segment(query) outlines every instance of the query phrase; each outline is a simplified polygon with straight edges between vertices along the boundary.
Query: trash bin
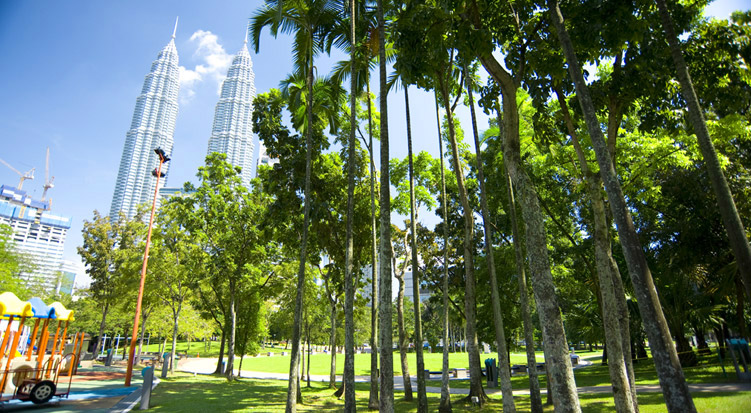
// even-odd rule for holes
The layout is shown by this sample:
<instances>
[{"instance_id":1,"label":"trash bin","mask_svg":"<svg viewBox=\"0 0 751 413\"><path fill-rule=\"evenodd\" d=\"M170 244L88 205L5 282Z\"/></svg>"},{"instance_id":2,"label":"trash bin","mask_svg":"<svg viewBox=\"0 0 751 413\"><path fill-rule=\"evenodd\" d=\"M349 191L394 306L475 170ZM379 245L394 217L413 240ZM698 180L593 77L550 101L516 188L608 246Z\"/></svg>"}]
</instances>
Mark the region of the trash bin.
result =
<instances>
[{"instance_id":1,"label":"trash bin","mask_svg":"<svg viewBox=\"0 0 751 413\"><path fill-rule=\"evenodd\" d=\"M496 360L493 358L489 358L485 360L487 382L488 388L493 388L497 387L497 373Z\"/></svg>"}]
</instances>

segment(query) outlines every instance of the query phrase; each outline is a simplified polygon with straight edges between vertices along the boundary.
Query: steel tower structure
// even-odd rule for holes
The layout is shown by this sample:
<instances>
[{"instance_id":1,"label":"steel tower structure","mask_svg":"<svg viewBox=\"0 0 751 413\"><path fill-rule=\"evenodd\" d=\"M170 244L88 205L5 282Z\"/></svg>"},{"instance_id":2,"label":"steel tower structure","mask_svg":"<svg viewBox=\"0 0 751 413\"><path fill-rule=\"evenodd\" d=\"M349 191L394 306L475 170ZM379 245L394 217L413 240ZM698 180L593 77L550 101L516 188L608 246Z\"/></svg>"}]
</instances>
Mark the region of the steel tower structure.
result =
<instances>
[{"instance_id":1,"label":"steel tower structure","mask_svg":"<svg viewBox=\"0 0 751 413\"><path fill-rule=\"evenodd\" d=\"M118 212L122 211L129 218L135 215L138 205L150 202L155 190L156 181L150 174L156 167L159 159L153 155L154 148L160 147L170 154L173 148L173 137L178 109L179 74L178 63L178 55L175 43L176 21L171 40L159 53L157 59L152 63L150 72L146 76L141 93L138 97L130 129L127 133L121 160L110 212L111 219L117 219ZM160 186L165 186L168 176L160 182ZM168 173L169 166L165 165L163 172Z\"/></svg>"},{"instance_id":2,"label":"steel tower structure","mask_svg":"<svg viewBox=\"0 0 751 413\"><path fill-rule=\"evenodd\" d=\"M249 186L252 175L254 159L254 148L252 128L252 118L253 104L256 94L251 58L247 48L247 35L243 46L234 58L222 85L220 98L216 106L213 126L207 153L219 152L227 154L227 161L233 165L242 168L241 177L244 185Z\"/></svg>"}]
</instances>

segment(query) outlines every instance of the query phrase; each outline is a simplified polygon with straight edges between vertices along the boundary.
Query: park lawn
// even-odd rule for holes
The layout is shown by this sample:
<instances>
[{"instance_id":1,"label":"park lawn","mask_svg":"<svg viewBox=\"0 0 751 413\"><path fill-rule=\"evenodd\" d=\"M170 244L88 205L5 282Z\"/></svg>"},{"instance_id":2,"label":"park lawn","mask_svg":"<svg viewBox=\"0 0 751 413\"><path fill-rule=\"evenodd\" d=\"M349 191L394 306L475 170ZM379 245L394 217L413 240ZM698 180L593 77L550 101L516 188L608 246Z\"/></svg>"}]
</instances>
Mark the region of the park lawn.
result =
<instances>
[{"instance_id":1,"label":"park lawn","mask_svg":"<svg viewBox=\"0 0 751 413\"><path fill-rule=\"evenodd\" d=\"M734 382L738 379L731 361L726 359L721 365L715 353L708 355L699 355L699 362L696 366L683 368L686 379L689 383L711 383ZM574 370L577 387L611 385L608 367L601 365L598 361L591 366ZM652 359L638 361L634 366L634 372L637 385L655 385L660 383ZM529 388L527 375L517 375L512 378L512 389L519 390ZM469 388L469 380L452 380L450 386L457 388ZM546 374L538 374L541 389L546 386ZM441 387L441 380L431 380L427 382L429 386ZM724 365L727 375L722 372L722 365Z\"/></svg>"},{"instance_id":2,"label":"park lawn","mask_svg":"<svg viewBox=\"0 0 751 413\"><path fill-rule=\"evenodd\" d=\"M275 351L275 355L271 357L264 355L253 357L246 356L243 362L242 369L246 371L253 371L279 373L289 373L290 356L281 356L279 351ZM311 356L310 375L328 375L330 370L330 354L317 353ZM370 354L355 354L355 375L366 376L370 374ZM431 371L440 371L442 367L442 353L424 353L425 367ZM450 368L468 368L468 353L449 353L449 362ZM511 364L526 364L526 354L522 352L511 353ZM416 353L408 353L408 360L411 375L416 375ZM337 354L336 359L337 374L343 373L344 354ZM401 375L401 367L398 352L394 352L394 369L395 375ZM538 361L544 361L544 355L541 352L537 353ZM491 358L493 354L483 354L480 359ZM590 355L589 353L580 353Z\"/></svg>"},{"instance_id":3,"label":"park lawn","mask_svg":"<svg viewBox=\"0 0 751 413\"><path fill-rule=\"evenodd\" d=\"M258 412L284 412L286 398L287 382L280 380L257 380L243 379L229 383L222 377L179 374L171 378L163 379L152 395L150 409L157 412L253 411ZM701 412L733 413L751 411L751 397L748 393L732 392L730 393L697 393L693 394L697 409ZM333 395L333 390L320 383L311 383L311 388L302 387L303 404L298 405L298 411L338 412L343 408L343 400L337 400ZM614 410L612 396L600 394L581 394L580 399L583 412L609 412ZM455 411L496 412L502 409L500 395L493 396L488 404L479 409L462 402L462 395L452 395L452 403ZM646 413L666 412L661 393L639 394L640 411ZM360 410L367 410L368 383L358 383L356 387L357 404ZM404 393L396 392L395 412L416 412L416 402L407 402L402 399ZM518 411L530 411L529 398L525 396L516 396L515 400ZM440 401L440 394L430 393L428 397L429 411L435 411ZM546 406L545 412L553 412L552 406Z\"/></svg>"}]
</instances>

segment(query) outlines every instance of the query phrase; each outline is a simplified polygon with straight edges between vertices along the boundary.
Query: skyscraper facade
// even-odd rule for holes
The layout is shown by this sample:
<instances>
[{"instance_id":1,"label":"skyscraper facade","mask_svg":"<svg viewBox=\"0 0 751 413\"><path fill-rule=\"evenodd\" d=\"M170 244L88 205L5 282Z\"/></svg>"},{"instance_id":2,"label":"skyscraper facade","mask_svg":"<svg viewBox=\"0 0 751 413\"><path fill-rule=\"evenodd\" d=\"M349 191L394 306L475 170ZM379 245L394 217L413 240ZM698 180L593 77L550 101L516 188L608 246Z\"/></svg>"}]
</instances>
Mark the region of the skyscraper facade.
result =
<instances>
[{"instance_id":1,"label":"skyscraper facade","mask_svg":"<svg viewBox=\"0 0 751 413\"><path fill-rule=\"evenodd\" d=\"M228 163L242 168L241 177L244 185L249 186L252 176L254 157L254 149L251 118L253 109L253 104L256 94L252 64L246 41L242 48L234 58L222 85L220 98L216 106L214 121L208 148L208 154L215 152L226 153Z\"/></svg>"},{"instance_id":2,"label":"skyscraper facade","mask_svg":"<svg viewBox=\"0 0 751 413\"><path fill-rule=\"evenodd\" d=\"M67 232L71 226L72 218L50 213L48 203L33 200L25 191L4 184L0 189L0 224L10 226L12 234L11 238L14 248L27 259L31 267L23 269L20 275L27 283L39 286L48 290L54 289L57 285Z\"/></svg>"},{"instance_id":3,"label":"skyscraper facade","mask_svg":"<svg viewBox=\"0 0 751 413\"><path fill-rule=\"evenodd\" d=\"M155 190L156 180L151 174L158 164L158 157L154 152L154 148L161 147L168 154L172 154L173 144L173 137L178 109L179 73L178 64L178 55L175 44L175 35L174 31L171 40L159 53L158 57L152 64L150 72L146 76L142 90L137 100L130 129L127 133L110 212L112 218L117 220L118 212L122 211L129 218L134 216L138 205L151 202ZM160 187L166 184L169 170L169 162L162 165L162 172L168 174L165 178L159 180Z\"/></svg>"}]
</instances>

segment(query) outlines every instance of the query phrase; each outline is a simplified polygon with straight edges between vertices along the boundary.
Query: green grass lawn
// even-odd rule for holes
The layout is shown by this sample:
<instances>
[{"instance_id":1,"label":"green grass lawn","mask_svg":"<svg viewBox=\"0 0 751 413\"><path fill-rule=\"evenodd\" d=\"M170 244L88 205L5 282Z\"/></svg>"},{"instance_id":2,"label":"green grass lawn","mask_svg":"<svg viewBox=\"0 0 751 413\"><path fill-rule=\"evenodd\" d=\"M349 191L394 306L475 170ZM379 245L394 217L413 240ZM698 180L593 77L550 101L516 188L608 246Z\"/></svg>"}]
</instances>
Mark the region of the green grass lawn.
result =
<instances>
[{"instance_id":1,"label":"green grass lawn","mask_svg":"<svg viewBox=\"0 0 751 413\"><path fill-rule=\"evenodd\" d=\"M252 380L244 379L229 383L222 377L204 376L194 377L183 373L162 381L151 396L151 410L158 412L169 412L176 411L187 412L224 411L283 412L285 407L287 385L286 381ZM751 411L751 396L747 393L694 393L694 399L697 409L701 412L733 413ZM332 396L333 390L320 383L311 383L311 388L302 387L303 404L297 406L299 411L338 412L343 408L343 400L339 400ZM611 396L598 394L585 394L580 396L583 412L610 412L615 410ZM502 409L500 395L493 396L490 402L480 409L463 403L461 395L454 395L451 400L455 411L496 412ZM666 412L661 393L650 393L638 395L641 412L647 413ZM404 394L396 392L395 412L416 412L416 403L402 400ZM357 403L360 410L367 410L368 385L364 383L356 386ZM529 411L529 397L514 397L518 411ZM428 394L429 411L436 411L440 400L440 394ZM552 412L552 406L546 406L545 412Z\"/></svg>"},{"instance_id":2,"label":"green grass lawn","mask_svg":"<svg viewBox=\"0 0 751 413\"><path fill-rule=\"evenodd\" d=\"M706 383L733 382L737 381L736 375L731 360L724 360L724 366L727 373L727 378L723 371L716 354L700 355L698 365L693 367L684 367L683 369L686 380L690 383ZM599 359L593 362L592 366L574 370L577 387L610 385L610 380L608 367L601 365ZM638 361L634 366L634 371L637 385L643 385L660 384L657 375L652 359ZM517 375L512 378L512 389L524 389L529 388L527 375ZM469 388L469 380L455 380L451 382L451 387L462 388ZM546 384L546 377L543 373L539 375L540 386L544 388ZM430 380L428 385L440 387L440 380Z\"/></svg>"},{"instance_id":3,"label":"green grass lawn","mask_svg":"<svg viewBox=\"0 0 751 413\"><path fill-rule=\"evenodd\" d=\"M245 357L242 367L243 370L279 373L287 373L289 370L290 356L280 356L278 351L274 357L263 356L255 357ZM315 375L329 375L331 355L319 353L311 356L310 374ZM355 354L355 375L370 375L370 354ZM442 367L442 353L424 353L425 367L432 371L440 371ZM449 368L468 368L468 353L449 353ZM526 364L526 354L521 352L511 354L511 364ZM409 370L412 375L416 374L416 353L408 353ZM394 370L396 375L401 375L401 366L398 352L394 352ZM337 354L336 359L337 374L341 374L343 370L344 354ZM592 357L600 352L583 352L578 354L582 357ZM481 360L498 357L497 355L489 354L481 354ZM544 355L540 351L537 355L537 361L544 361Z\"/></svg>"}]
</instances>

